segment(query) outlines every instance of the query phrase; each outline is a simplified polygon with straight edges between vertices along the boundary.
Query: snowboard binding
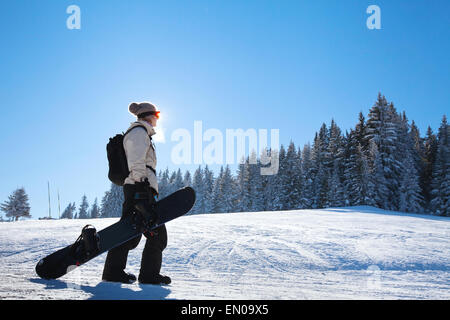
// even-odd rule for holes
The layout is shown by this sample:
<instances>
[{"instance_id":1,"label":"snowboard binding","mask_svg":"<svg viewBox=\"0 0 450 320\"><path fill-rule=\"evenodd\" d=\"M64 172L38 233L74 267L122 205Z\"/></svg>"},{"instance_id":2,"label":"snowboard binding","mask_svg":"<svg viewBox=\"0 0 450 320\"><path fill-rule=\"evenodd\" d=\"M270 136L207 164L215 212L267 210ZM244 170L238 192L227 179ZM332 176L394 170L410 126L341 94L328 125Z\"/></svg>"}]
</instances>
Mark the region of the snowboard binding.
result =
<instances>
[{"instance_id":1,"label":"snowboard binding","mask_svg":"<svg viewBox=\"0 0 450 320\"><path fill-rule=\"evenodd\" d=\"M134 228L141 231L142 232L153 229L157 224L158 218L153 205L151 208L143 208L137 205L136 204L135 209L133 216L133 224Z\"/></svg>"},{"instance_id":2,"label":"snowboard binding","mask_svg":"<svg viewBox=\"0 0 450 320\"><path fill-rule=\"evenodd\" d=\"M92 257L97 255L100 251L99 243L100 239L95 228L91 225L86 225L82 230L81 234L72 246L73 254L77 259L83 261L88 260Z\"/></svg>"}]
</instances>

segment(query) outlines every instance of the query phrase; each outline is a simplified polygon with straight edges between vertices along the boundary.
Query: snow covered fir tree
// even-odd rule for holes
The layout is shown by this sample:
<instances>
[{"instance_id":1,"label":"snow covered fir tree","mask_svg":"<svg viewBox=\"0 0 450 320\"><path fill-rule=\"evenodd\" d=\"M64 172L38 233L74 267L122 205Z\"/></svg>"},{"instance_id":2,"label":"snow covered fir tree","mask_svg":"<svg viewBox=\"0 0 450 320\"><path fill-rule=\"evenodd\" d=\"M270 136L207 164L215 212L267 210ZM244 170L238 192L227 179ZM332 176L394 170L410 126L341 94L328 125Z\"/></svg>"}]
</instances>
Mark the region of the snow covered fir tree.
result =
<instances>
[{"instance_id":1,"label":"snow covered fir tree","mask_svg":"<svg viewBox=\"0 0 450 320\"><path fill-rule=\"evenodd\" d=\"M29 201L28 196L24 188L22 187L15 190L8 198L4 203L0 204L0 210L5 213L6 218L10 220L18 221L20 217L27 218L31 218Z\"/></svg>"},{"instance_id":2,"label":"snow covered fir tree","mask_svg":"<svg viewBox=\"0 0 450 320\"><path fill-rule=\"evenodd\" d=\"M265 154L257 155L253 152L238 165L237 172L233 175L229 166L222 166L216 176L208 166L199 167L192 173L187 171L183 174L179 168L172 173L167 169L158 172L160 199L185 186L192 186L196 191L196 203L189 214L283 210L368 205L383 209L416 213L427 213L450 217L450 127L444 114L437 134L428 126L425 136L421 135L415 121L409 121L404 111L400 113L380 92L367 117L360 111L355 127L344 132L333 119L328 126L325 122L315 134L312 144L308 143L301 148L291 141L287 148L281 145L279 150L273 150L279 159L279 172L275 175L260 175L260 169L264 167L261 160ZM122 188L111 183L110 190L106 191L99 207L88 210L88 200L84 197L77 213L74 204L69 204L61 218L87 218L93 215L100 217L121 217L123 198Z\"/></svg>"},{"instance_id":3,"label":"snow covered fir tree","mask_svg":"<svg viewBox=\"0 0 450 320\"><path fill-rule=\"evenodd\" d=\"M89 214L88 212L89 206L86 195L83 195L79 209L79 210L77 213L77 218L80 219L85 219L89 218Z\"/></svg>"},{"instance_id":4,"label":"snow covered fir tree","mask_svg":"<svg viewBox=\"0 0 450 320\"><path fill-rule=\"evenodd\" d=\"M106 191L101 201L100 210L100 217L106 218L111 217L120 217L122 212L122 205L124 201L124 197L122 189L123 188L111 183L110 191Z\"/></svg>"},{"instance_id":5,"label":"snow covered fir tree","mask_svg":"<svg viewBox=\"0 0 450 320\"><path fill-rule=\"evenodd\" d=\"M69 203L69 205L64 209L63 213L62 213L60 218L63 219L73 219L75 215L76 210L76 206L75 203Z\"/></svg>"}]
</instances>

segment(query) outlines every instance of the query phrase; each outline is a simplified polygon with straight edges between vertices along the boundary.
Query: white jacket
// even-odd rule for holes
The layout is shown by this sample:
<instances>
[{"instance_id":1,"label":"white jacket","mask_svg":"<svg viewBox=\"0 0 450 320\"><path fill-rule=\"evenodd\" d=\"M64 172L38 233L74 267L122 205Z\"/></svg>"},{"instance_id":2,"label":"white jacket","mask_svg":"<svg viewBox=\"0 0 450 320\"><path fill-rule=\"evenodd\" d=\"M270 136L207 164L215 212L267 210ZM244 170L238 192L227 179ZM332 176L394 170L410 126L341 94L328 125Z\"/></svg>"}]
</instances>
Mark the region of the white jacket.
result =
<instances>
[{"instance_id":1,"label":"white jacket","mask_svg":"<svg viewBox=\"0 0 450 320\"><path fill-rule=\"evenodd\" d=\"M142 120L137 121L132 123L128 130L141 125L145 127L145 129L141 127L133 129L125 135L123 144L127 158L128 166L130 172L129 176L125 179L125 184L133 184L136 182L142 182L147 178L151 187L155 189L158 193L158 184L156 174L149 167L156 169L157 160L156 159L156 153L150 137L155 134L154 128L148 123Z\"/></svg>"}]
</instances>

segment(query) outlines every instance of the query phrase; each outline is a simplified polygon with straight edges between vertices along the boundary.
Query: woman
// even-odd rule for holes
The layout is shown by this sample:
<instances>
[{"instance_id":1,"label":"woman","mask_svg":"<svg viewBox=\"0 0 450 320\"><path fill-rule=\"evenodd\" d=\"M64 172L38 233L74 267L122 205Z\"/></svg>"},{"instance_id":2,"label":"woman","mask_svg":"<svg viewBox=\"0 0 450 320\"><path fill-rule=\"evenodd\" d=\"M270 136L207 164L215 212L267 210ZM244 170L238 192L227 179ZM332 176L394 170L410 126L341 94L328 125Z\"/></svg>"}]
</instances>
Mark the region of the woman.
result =
<instances>
[{"instance_id":1,"label":"woman","mask_svg":"<svg viewBox=\"0 0 450 320\"><path fill-rule=\"evenodd\" d=\"M141 207L144 200L144 207L150 207L158 193L158 186L156 174L156 155L151 136L155 134L155 129L159 116L159 112L153 104L146 102L140 103L131 103L128 110L137 117L137 121L131 124L124 138L124 147L130 173L126 179L123 189L125 199L122 210L122 218L135 214L135 206L139 200ZM145 284L169 284L172 280L166 276L160 275L162 260L162 252L167 244L167 232L164 224L151 232L143 233L147 240L142 254L139 282ZM143 236L139 236L109 251L105 263L102 279L106 281L129 283L136 281L136 277L132 274L124 272L126 265L129 250L136 248Z\"/></svg>"}]
</instances>

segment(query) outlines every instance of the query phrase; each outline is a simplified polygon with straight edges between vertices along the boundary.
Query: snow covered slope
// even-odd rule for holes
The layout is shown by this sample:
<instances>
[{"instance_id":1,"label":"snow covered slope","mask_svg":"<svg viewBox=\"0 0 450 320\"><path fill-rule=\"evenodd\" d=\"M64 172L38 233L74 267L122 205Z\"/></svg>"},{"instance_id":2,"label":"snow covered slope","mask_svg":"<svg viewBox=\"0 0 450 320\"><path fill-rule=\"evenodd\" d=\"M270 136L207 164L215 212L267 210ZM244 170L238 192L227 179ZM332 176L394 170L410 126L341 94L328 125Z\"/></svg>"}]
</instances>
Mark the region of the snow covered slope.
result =
<instances>
[{"instance_id":1,"label":"snow covered slope","mask_svg":"<svg viewBox=\"0 0 450 320\"><path fill-rule=\"evenodd\" d=\"M57 280L42 280L34 272L35 265L39 259L57 249L74 241L85 224L92 224L101 229L113 223L116 219L38 221L22 221L11 223L0 223L0 299L417 299L450 299L450 219L384 211L369 207L355 207L317 210L199 215L182 217L167 224L169 244L165 252L162 273L172 276L172 284L164 287L137 284L127 285L102 282L101 277L105 254ZM144 244L143 239L138 247L129 254L128 271L138 274L141 254Z\"/></svg>"}]
</instances>

